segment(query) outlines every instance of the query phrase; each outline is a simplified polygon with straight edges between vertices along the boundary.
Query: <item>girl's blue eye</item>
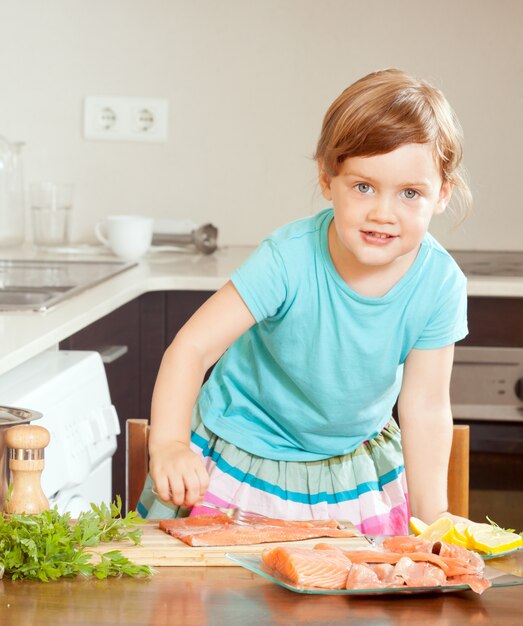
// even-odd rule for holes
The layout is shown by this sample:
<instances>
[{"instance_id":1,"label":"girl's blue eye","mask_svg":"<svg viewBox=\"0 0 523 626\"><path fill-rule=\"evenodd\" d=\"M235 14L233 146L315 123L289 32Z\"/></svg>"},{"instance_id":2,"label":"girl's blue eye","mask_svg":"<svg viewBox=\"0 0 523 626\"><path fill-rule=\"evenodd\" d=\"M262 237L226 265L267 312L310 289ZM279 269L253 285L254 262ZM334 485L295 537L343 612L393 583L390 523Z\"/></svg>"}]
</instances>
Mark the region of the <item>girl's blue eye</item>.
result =
<instances>
[{"instance_id":1,"label":"girl's blue eye","mask_svg":"<svg viewBox=\"0 0 523 626\"><path fill-rule=\"evenodd\" d=\"M412 189L406 189L404 192L405 197L408 199L414 199L418 196L418 192Z\"/></svg>"},{"instance_id":2,"label":"girl's blue eye","mask_svg":"<svg viewBox=\"0 0 523 626\"><path fill-rule=\"evenodd\" d=\"M364 183L360 183L356 185L357 190L362 193L369 193L370 189L371 191L371 186L368 184Z\"/></svg>"}]
</instances>

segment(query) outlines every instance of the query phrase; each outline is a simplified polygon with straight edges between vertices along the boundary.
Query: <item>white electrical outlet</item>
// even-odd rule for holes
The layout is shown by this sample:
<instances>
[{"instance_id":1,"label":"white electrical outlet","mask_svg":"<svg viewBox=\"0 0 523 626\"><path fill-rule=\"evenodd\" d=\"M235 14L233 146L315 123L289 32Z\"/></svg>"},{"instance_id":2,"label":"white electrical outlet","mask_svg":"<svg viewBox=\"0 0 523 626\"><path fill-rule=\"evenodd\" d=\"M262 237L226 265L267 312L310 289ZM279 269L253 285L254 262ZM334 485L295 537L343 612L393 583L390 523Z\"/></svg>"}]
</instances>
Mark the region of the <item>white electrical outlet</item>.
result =
<instances>
[{"instance_id":1,"label":"white electrical outlet","mask_svg":"<svg viewBox=\"0 0 523 626\"><path fill-rule=\"evenodd\" d=\"M90 96L85 98L84 109L84 138L89 139L115 141L132 141L167 142L167 125L168 103L166 99L120 97L99 97Z\"/></svg>"}]
</instances>

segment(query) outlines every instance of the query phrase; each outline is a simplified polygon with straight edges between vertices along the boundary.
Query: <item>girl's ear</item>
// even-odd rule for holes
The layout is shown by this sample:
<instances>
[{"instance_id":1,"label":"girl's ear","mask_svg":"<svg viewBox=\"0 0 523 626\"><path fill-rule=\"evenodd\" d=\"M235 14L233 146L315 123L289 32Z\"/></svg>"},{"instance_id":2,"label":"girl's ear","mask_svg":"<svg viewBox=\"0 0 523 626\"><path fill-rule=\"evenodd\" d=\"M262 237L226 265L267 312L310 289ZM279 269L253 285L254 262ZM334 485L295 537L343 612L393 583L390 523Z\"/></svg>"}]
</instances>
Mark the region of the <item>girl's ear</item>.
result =
<instances>
[{"instance_id":1,"label":"girl's ear","mask_svg":"<svg viewBox=\"0 0 523 626\"><path fill-rule=\"evenodd\" d=\"M331 186L331 177L327 174L323 168L323 165L321 161L318 161L318 179L321 190L323 195L328 201L332 201Z\"/></svg>"},{"instance_id":2,"label":"girl's ear","mask_svg":"<svg viewBox=\"0 0 523 626\"><path fill-rule=\"evenodd\" d=\"M437 203L435 211L436 214L440 214L445 211L450 201L454 187L454 183L449 180L445 180L442 184Z\"/></svg>"}]
</instances>

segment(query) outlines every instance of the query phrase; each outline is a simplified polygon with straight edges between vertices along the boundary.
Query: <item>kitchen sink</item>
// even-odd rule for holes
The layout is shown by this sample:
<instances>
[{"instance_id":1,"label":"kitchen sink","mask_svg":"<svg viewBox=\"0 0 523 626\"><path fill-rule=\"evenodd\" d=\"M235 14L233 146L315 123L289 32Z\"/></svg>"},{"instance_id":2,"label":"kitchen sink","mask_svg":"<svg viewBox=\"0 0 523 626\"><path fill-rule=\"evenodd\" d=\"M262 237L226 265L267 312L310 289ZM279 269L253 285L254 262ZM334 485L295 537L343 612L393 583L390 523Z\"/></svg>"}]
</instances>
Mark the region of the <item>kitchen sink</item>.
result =
<instances>
[{"instance_id":1,"label":"kitchen sink","mask_svg":"<svg viewBox=\"0 0 523 626\"><path fill-rule=\"evenodd\" d=\"M59 261L37 260L0 260L0 311L28 311L45 312L64 300L137 265L135 262L129 263L114 261Z\"/></svg>"}]
</instances>

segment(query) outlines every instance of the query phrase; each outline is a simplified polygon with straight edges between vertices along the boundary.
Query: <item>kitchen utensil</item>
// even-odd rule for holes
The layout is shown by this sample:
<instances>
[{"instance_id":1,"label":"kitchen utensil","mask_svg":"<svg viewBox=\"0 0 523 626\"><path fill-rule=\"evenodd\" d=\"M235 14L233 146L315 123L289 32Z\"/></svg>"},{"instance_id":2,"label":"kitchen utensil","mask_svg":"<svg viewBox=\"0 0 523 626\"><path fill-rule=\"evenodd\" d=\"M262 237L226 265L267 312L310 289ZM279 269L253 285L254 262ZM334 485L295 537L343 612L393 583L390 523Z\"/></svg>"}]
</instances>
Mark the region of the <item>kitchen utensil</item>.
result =
<instances>
[{"instance_id":1,"label":"kitchen utensil","mask_svg":"<svg viewBox=\"0 0 523 626\"><path fill-rule=\"evenodd\" d=\"M6 453L5 436L10 427L28 423L41 418L43 413L22 408L2 405L0 408L0 511L4 511L4 505L7 493L7 472Z\"/></svg>"},{"instance_id":2,"label":"kitchen utensil","mask_svg":"<svg viewBox=\"0 0 523 626\"><path fill-rule=\"evenodd\" d=\"M243 510L237 507L221 507L211 503L203 502L194 507L199 509L209 508L220 512L239 524L245 525L253 523L253 518L260 518L267 519L267 517L263 515ZM169 508L175 509L177 507L170 501L164 501L153 486L152 491L154 495L161 499L163 504Z\"/></svg>"},{"instance_id":3,"label":"kitchen utensil","mask_svg":"<svg viewBox=\"0 0 523 626\"><path fill-rule=\"evenodd\" d=\"M110 248L113 253L125 260L130 261L136 260L145 254L149 248L151 244L153 232L153 219L148 217L136 215L112 215L96 223L95 228L95 234L99 241Z\"/></svg>"},{"instance_id":4,"label":"kitchen utensil","mask_svg":"<svg viewBox=\"0 0 523 626\"><path fill-rule=\"evenodd\" d=\"M33 243L39 248L45 249L59 247L66 245L70 242L71 216L73 197L73 184L58 184L51 182L43 182L41 183L33 183L30 187L31 209L33 233Z\"/></svg>"},{"instance_id":5,"label":"kitchen utensil","mask_svg":"<svg viewBox=\"0 0 523 626\"><path fill-rule=\"evenodd\" d=\"M23 172L21 154L22 142L11 142L0 136L0 247L10 247L22 244L25 238L24 217L25 210L24 201Z\"/></svg>"},{"instance_id":6,"label":"kitchen utensil","mask_svg":"<svg viewBox=\"0 0 523 626\"><path fill-rule=\"evenodd\" d=\"M208 223L193 229L188 232L154 232L152 242L154 246L172 246L194 248L198 251L204 254L210 254L217 249L217 243L218 229L210 223Z\"/></svg>"},{"instance_id":7,"label":"kitchen utensil","mask_svg":"<svg viewBox=\"0 0 523 626\"><path fill-rule=\"evenodd\" d=\"M10 450L9 459L9 467L12 479L12 490L6 505L6 512L11 513L37 514L49 508L49 503L42 489L40 480L44 465L44 449L49 444L50 438L49 431L41 426L28 424L13 427L7 431L5 438L6 443Z\"/></svg>"},{"instance_id":8,"label":"kitchen utensil","mask_svg":"<svg viewBox=\"0 0 523 626\"><path fill-rule=\"evenodd\" d=\"M255 521L256 518L267 519L267 516L252 512L243 510L237 507L221 507L208 502L204 502L198 505L198 508L209 508L218 511L238 523L251 524Z\"/></svg>"},{"instance_id":9,"label":"kitchen utensil","mask_svg":"<svg viewBox=\"0 0 523 626\"><path fill-rule=\"evenodd\" d=\"M240 525L249 525L255 523L256 518L261 519L270 519L266 516L261 514L243 510L237 507L221 507L211 503L203 502L193 507L197 510L197 514L205 514L204 508L209 508L215 510L225 515ZM176 509L176 505L169 501L164 501L159 495L154 486L152 489L153 494L160 498L165 506L172 509ZM354 524L347 520L337 520L340 528L353 528ZM373 538L369 536L363 536L364 541L372 546L375 542Z\"/></svg>"}]
</instances>

